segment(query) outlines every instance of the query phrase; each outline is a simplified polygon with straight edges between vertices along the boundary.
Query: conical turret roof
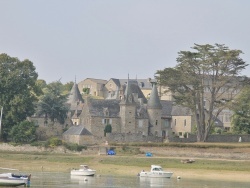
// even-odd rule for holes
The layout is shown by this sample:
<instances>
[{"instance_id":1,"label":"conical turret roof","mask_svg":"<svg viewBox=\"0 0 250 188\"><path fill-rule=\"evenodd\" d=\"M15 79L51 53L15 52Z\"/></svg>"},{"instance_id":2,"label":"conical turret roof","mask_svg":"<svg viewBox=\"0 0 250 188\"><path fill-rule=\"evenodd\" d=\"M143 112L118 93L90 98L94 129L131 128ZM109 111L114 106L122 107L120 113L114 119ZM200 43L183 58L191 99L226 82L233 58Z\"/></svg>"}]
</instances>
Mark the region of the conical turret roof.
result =
<instances>
[{"instance_id":1,"label":"conical turret roof","mask_svg":"<svg viewBox=\"0 0 250 188\"><path fill-rule=\"evenodd\" d=\"M72 88L68 97L68 99L67 103L70 104L74 104L78 102L83 102L83 99L78 88L78 86L75 82Z\"/></svg>"},{"instance_id":2,"label":"conical turret roof","mask_svg":"<svg viewBox=\"0 0 250 188\"><path fill-rule=\"evenodd\" d=\"M156 84L155 82L152 82L152 86L153 85L149 100L148 99L147 108L162 109L162 104L161 106L160 98L159 98L157 89Z\"/></svg>"}]
</instances>

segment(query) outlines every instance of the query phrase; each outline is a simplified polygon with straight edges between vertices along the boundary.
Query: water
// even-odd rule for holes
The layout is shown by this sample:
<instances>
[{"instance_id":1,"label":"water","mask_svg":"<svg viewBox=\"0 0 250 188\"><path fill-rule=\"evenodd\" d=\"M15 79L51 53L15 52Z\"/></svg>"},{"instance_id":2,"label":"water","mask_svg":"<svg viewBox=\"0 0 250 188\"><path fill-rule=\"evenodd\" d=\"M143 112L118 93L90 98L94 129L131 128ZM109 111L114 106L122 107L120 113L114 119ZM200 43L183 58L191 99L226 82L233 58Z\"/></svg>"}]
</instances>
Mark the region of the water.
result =
<instances>
[{"instance_id":1,"label":"water","mask_svg":"<svg viewBox=\"0 0 250 188\"><path fill-rule=\"evenodd\" d=\"M80 187L93 188L155 188L200 188L249 188L250 184L248 183L221 181L214 180L214 181L209 180L205 180L183 179L178 180L175 178L169 178L171 179L163 178L143 178L135 176L136 177L125 177L109 176L105 176L97 175L93 177L82 177L72 176L68 173L50 173L40 172L38 173L32 173L31 183L31 187L35 187L58 188L56 187L65 188L76 188Z\"/></svg>"}]
</instances>

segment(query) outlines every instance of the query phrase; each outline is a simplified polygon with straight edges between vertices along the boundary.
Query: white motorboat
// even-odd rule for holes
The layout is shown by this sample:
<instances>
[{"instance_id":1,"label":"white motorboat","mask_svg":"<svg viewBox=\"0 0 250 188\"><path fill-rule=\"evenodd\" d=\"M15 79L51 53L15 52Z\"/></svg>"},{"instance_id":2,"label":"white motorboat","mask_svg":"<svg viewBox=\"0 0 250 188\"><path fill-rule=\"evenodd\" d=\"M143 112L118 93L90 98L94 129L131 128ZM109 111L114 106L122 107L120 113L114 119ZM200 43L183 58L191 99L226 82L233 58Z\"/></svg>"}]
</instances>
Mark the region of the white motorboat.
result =
<instances>
[{"instance_id":1,"label":"white motorboat","mask_svg":"<svg viewBox=\"0 0 250 188\"><path fill-rule=\"evenodd\" d=\"M28 186L30 185L30 181L31 175L25 175L9 173L0 173L0 186L18 186L23 185Z\"/></svg>"},{"instance_id":2,"label":"white motorboat","mask_svg":"<svg viewBox=\"0 0 250 188\"><path fill-rule=\"evenodd\" d=\"M94 176L96 171L96 170L91 169L87 166L89 165L80 165L80 168L79 169L75 169L71 170L71 175L80 176Z\"/></svg>"},{"instance_id":3,"label":"white motorboat","mask_svg":"<svg viewBox=\"0 0 250 188\"><path fill-rule=\"evenodd\" d=\"M152 178L150 177L154 178L152 177L157 178L171 178L171 177L173 174L173 172L164 171L161 166L157 165L151 165L151 171L148 172L143 170L139 173L140 178L141 177L149 177Z\"/></svg>"}]
</instances>

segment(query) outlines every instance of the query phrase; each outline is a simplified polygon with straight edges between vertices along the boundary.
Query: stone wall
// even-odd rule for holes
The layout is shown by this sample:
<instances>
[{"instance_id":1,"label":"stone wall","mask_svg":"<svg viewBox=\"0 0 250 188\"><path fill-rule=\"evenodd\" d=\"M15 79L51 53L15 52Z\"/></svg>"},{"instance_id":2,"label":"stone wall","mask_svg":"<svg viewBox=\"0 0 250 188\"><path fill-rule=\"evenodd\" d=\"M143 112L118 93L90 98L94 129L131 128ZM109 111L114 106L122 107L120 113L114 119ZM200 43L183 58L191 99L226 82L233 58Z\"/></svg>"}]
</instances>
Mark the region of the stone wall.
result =
<instances>
[{"instance_id":1,"label":"stone wall","mask_svg":"<svg viewBox=\"0 0 250 188\"><path fill-rule=\"evenodd\" d=\"M74 143L80 145L92 145L95 141L94 137L90 135L63 135L63 140L70 143Z\"/></svg>"},{"instance_id":2,"label":"stone wall","mask_svg":"<svg viewBox=\"0 0 250 188\"><path fill-rule=\"evenodd\" d=\"M241 142L250 142L250 135L209 135L209 136L206 142L226 142L239 142L240 138L241 138ZM197 137L198 136L189 134L188 137L189 138L183 138L175 137L169 138L169 142L185 142L183 143L197 142Z\"/></svg>"},{"instance_id":3,"label":"stone wall","mask_svg":"<svg viewBox=\"0 0 250 188\"><path fill-rule=\"evenodd\" d=\"M121 133L108 133L106 137L109 142L117 142L121 143L138 142L163 142L163 138L162 137L150 136L143 136L142 134L134 133L127 133L129 134Z\"/></svg>"}]
</instances>

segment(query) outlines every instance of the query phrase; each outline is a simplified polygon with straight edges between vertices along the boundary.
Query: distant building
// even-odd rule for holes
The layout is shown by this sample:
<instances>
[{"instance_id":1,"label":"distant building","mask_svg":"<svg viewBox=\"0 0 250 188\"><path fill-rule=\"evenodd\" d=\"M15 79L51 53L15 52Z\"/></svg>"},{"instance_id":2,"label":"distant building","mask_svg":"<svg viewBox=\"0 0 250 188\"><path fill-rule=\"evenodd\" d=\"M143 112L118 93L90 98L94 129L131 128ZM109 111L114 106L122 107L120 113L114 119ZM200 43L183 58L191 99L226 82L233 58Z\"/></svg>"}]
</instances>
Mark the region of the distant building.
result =
<instances>
[{"instance_id":1,"label":"distant building","mask_svg":"<svg viewBox=\"0 0 250 188\"><path fill-rule=\"evenodd\" d=\"M148 100L143 94L141 89L142 83L135 80L129 80L129 79L122 81L115 79L110 79L103 87L104 99L97 99L89 96L84 98L84 103L78 102L79 101L83 101L77 97L70 96L75 100L71 100L74 104L71 109L76 111L71 111L71 119L75 127L69 129L68 131L63 134L65 140L77 143L71 129L75 130L78 127L84 128L85 132L89 132L88 137L88 143L91 134L93 138L93 143L102 143L106 140L113 141L156 141L158 142L173 136L173 133L179 136L181 131L183 136L187 130L190 134L192 124L191 117L192 115L190 110L179 110L174 106L172 101L160 100L155 82L151 82L150 84L152 88ZM181 129L177 125L173 126L173 114L174 117L181 116L185 125L179 125L185 128ZM112 128L112 132L105 137L104 129L109 124ZM75 91L70 92L77 96L79 92ZM72 89L73 91L77 88L75 83ZM81 135L78 139L86 137L86 135Z\"/></svg>"}]
</instances>

